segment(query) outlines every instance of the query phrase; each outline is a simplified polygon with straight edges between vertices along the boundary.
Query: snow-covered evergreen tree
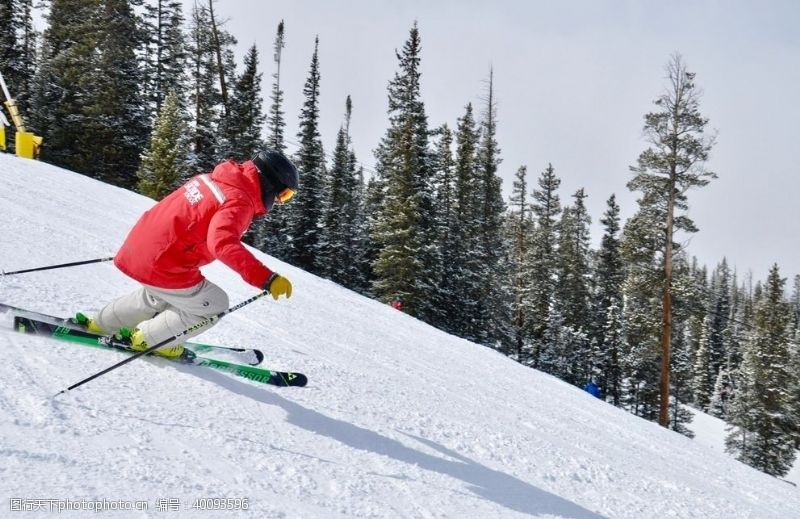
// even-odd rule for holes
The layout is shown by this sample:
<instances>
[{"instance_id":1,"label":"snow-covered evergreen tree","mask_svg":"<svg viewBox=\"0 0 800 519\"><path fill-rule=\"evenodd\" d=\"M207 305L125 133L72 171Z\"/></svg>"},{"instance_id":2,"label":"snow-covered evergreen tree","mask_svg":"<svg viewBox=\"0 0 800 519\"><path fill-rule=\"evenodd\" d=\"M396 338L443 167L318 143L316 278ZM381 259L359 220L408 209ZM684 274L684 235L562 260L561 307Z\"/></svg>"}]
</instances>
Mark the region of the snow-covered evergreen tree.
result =
<instances>
[{"instance_id":1,"label":"snow-covered evergreen tree","mask_svg":"<svg viewBox=\"0 0 800 519\"><path fill-rule=\"evenodd\" d=\"M800 450L800 376L797 375L800 373L800 333L796 328L792 334L792 339L790 342L790 363L789 372L792 376L792 382L790 382L789 391L790 426L794 433L794 441L795 449Z\"/></svg>"},{"instance_id":2,"label":"snow-covered evergreen tree","mask_svg":"<svg viewBox=\"0 0 800 519\"><path fill-rule=\"evenodd\" d=\"M271 92L271 103L268 116L268 135L267 142L270 148L283 152L285 151L284 134L286 123L284 119L283 102L283 91L280 85L280 71L282 56L282 52L285 46L285 27L284 22L282 19L278 25L275 40L273 46L273 58L275 65L275 71L273 74L273 84Z\"/></svg>"},{"instance_id":3,"label":"snow-covered evergreen tree","mask_svg":"<svg viewBox=\"0 0 800 519\"><path fill-rule=\"evenodd\" d=\"M185 176L188 167L189 145L185 116L178 100L178 96L173 92L168 95L156 120L153 131L149 148L143 153L140 167L137 174L139 178L138 188L142 194L158 200L176 188L181 179Z\"/></svg>"},{"instance_id":4,"label":"snow-covered evergreen tree","mask_svg":"<svg viewBox=\"0 0 800 519\"><path fill-rule=\"evenodd\" d=\"M724 257L722 261L716 268L712 281L709 305L710 316L709 329L709 351L711 376L716 377L719 372L729 367L729 360L730 353L728 348L731 334L731 325L730 321L731 313L731 272Z\"/></svg>"},{"instance_id":5,"label":"snow-covered evergreen tree","mask_svg":"<svg viewBox=\"0 0 800 519\"><path fill-rule=\"evenodd\" d=\"M36 68L36 48L38 37L33 25L33 0L0 0L0 58L0 69L22 114L28 113L29 103L32 93ZM10 152L14 150L14 144L13 139L9 139Z\"/></svg>"},{"instance_id":6,"label":"snow-covered evergreen tree","mask_svg":"<svg viewBox=\"0 0 800 519\"><path fill-rule=\"evenodd\" d=\"M141 149L147 138L147 122L140 90L141 76L135 51L140 41L136 18L129 0L117 0L101 3L84 0L53 0L42 50L42 64L36 81L35 108L31 113L36 130L47 136L48 145L42 149L42 159L123 187L134 187Z\"/></svg>"},{"instance_id":7,"label":"snow-covered evergreen tree","mask_svg":"<svg viewBox=\"0 0 800 519\"><path fill-rule=\"evenodd\" d=\"M322 269L320 253L325 230L321 225L325 203L326 177L325 156L319 130L319 107L320 85L319 56L319 39L317 36L308 75L303 91L305 99L300 115L300 128L298 134L299 148L295 154L295 163L301 174L300 182L302 194L288 206L288 214L289 240L286 258L300 268L316 273Z\"/></svg>"},{"instance_id":8,"label":"snow-covered evergreen tree","mask_svg":"<svg viewBox=\"0 0 800 519\"><path fill-rule=\"evenodd\" d=\"M596 322L595 348L594 361L596 381L600 387L603 395L607 396L615 405L619 405L621 394L621 372L620 358L623 341L623 329L622 312L623 304L622 287L625 277L619 233L620 229L620 209L614 194L607 201L607 209L600 221L603 225L604 231L599 250L596 255L596 266L595 270L596 284L595 310Z\"/></svg>"},{"instance_id":9,"label":"snow-covered evergreen tree","mask_svg":"<svg viewBox=\"0 0 800 519\"><path fill-rule=\"evenodd\" d=\"M593 331L592 314L590 304L590 244L589 227L592 222L585 205L586 194L582 188L573 195L574 204L564 209L559 227L555 301L562 314L563 324L568 330L572 338L569 357L564 360L568 364L566 380L571 383L583 386L592 376L591 361L591 335Z\"/></svg>"},{"instance_id":10,"label":"snow-covered evergreen tree","mask_svg":"<svg viewBox=\"0 0 800 519\"><path fill-rule=\"evenodd\" d=\"M370 252L372 248L370 236L369 214L366 201L367 197L364 175L364 167L359 164L356 158L355 152L351 150L351 171L355 171L356 185L354 195L354 204L356 211L354 224L353 249L351 257L351 266L352 278L350 282L350 288L368 297L372 296L370 289L371 283L371 262Z\"/></svg>"},{"instance_id":11,"label":"snow-covered evergreen tree","mask_svg":"<svg viewBox=\"0 0 800 519\"><path fill-rule=\"evenodd\" d=\"M193 124L192 131L192 169L190 173L210 171L217 163L220 155L218 143L217 130L222 117L220 107L223 99L218 89L216 70L217 70L210 27L211 21L206 7L195 4L192 11L189 33L188 60L190 71L190 113Z\"/></svg>"},{"instance_id":12,"label":"snow-covered evergreen tree","mask_svg":"<svg viewBox=\"0 0 800 519\"><path fill-rule=\"evenodd\" d=\"M712 366L710 346L710 316L707 316L703 321L697 346L694 356L692 386L694 403L704 411L708 410L711 397L713 393L713 386L716 375L712 370Z\"/></svg>"},{"instance_id":13,"label":"snow-covered evergreen tree","mask_svg":"<svg viewBox=\"0 0 800 519\"><path fill-rule=\"evenodd\" d=\"M659 331L661 324L661 295L658 289L661 279L656 250L660 237L654 213L649 207L643 207L624 225L622 241L622 251L626 266L626 277L623 286L624 302L623 311L625 331L622 378L626 381L621 404L635 414L653 420L658 416L659 396L659 371L660 349Z\"/></svg>"},{"instance_id":14,"label":"snow-covered evergreen tree","mask_svg":"<svg viewBox=\"0 0 800 519\"><path fill-rule=\"evenodd\" d=\"M455 297L454 293L458 251L456 234L454 230L456 226L456 187L455 162L453 154L454 134L446 123L430 133L435 140L431 157L431 166L433 171L432 188L435 193L435 226L437 253L434 271L430 277L439 289L430 295L434 305L435 313L433 324L442 329L455 333L456 331L449 319Z\"/></svg>"},{"instance_id":15,"label":"snow-covered evergreen tree","mask_svg":"<svg viewBox=\"0 0 800 519\"><path fill-rule=\"evenodd\" d=\"M184 20L181 1L175 0L156 0L145 4L145 13L143 19L146 36L144 44L143 83L142 87L148 104L148 113L151 119L155 119L161 111L162 106L170 92L174 92L182 106L187 88L186 68L187 62L186 36L183 31Z\"/></svg>"},{"instance_id":16,"label":"snow-covered evergreen tree","mask_svg":"<svg viewBox=\"0 0 800 519\"><path fill-rule=\"evenodd\" d=\"M389 127L376 152L378 177L371 201L376 204L377 215L373 221L372 236L378 250L373 266L375 277L373 284L374 293L384 302L402 299L404 311L427 320L435 319L436 311L430 301L430 294L435 288L430 276L435 270L435 247L433 242L435 223L433 207L431 153L428 142L429 136L427 118L420 91L420 64L421 40L416 22L405 44L398 54L399 69L389 84Z\"/></svg>"},{"instance_id":17,"label":"snow-covered evergreen tree","mask_svg":"<svg viewBox=\"0 0 800 519\"><path fill-rule=\"evenodd\" d=\"M452 255L447 259L449 282L453 296L453 300L445 302L448 313L447 320L454 333L469 340L479 341L482 336L482 330L486 323L485 316L485 304L483 287L485 283L484 270L485 246L482 242L481 216L483 211L481 194L476 187L480 185L481 180L477 157L479 134L473 115L472 105L468 103L464 115L459 120L456 137L455 186L455 217L450 232L451 241L447 247L452 249Z\"/></svg>"},{"instance_id":18,"label":"snow-covered evergreen tree","mask_svg":"<svg viewBox=\"0 0 800 519\"><path fill-rule=\"evenodd\" d=\"M691 400L691 390L690 383L692 367L691 354L685 331L688 325L684 320L676 323L673 339L673 354L671 358L671 386L670 411L669 428L691 438L695 435L687 426L693 419L693 414L683 405Z\"/></svg>"},{"instance_id":19,"label":"snow-covered evergreen tree","mask_svg":"<svg viewBox=\"0 0 800 519\"><path fill-rule=\"evenodd\" d=\"M513 335L512 356L515 360L520 361L526 357L530 357L531 353L527 322L531 318L527 314L529 307L525 303L530 299L529 292L531 285L529 280L531 273L528 253L533 225L532 214L528 198L527 166L520 166L515 174L510 201L510 210L506 220L507 234L510 243L509 250L508 289L512 297L512 330Z\"/></svg>"},{"instance_id":20,"label":"snow-covered evergreen tree","mask_svg":"<svg viewBox=\"0 0 800 519\"><path fill-rule=\"evenodd\" d=\"M130 0L110 0L104 3L85 0L54 0L51 5L48 28L45 33L42 51L42 66L36 82L37 89L33 112L34 127L47 137L48 143L42 150L42 159L120 186L131 188L135 186L140 151L148 137L147 119L141 94L141 75L135 51L141 40L137 19Z\"/></svg>"},{"instance_id":21,"label":"snow-covered evergreen tree","mask_svg":"<svg viewBox=\"0 0 800 519\"><path fill-rule=\"evenodd\" d=\"M229 148L224 155L238 161L250 160L263 146L262 129L264 124L261 89L261 74L258 70L258 52L254 44L245 55L243 71L237 78L231 93L229 122L226 126L227 132L227 140Z\"/></svg>"},{"instance_id":22,"label":"snow-covered evergreen tree","mask_svg":"<svg viewBox=\"0 0 800 519\"><path fill-rule=\"evenodd\" d=\"M283 91L280 86L280 72L283 48L285 47L285 26L283 20L278 25L276 36L273 46L273 58L275 69L272 75L273 81L271 92L271 103L267 117L267 128L266 147L283 152L287 151L284 136L286 124L284 117L283 102ZM261 250L281 259L286 259L289 246L288 207L275 206L267 218L260 219L251 226L251 230L246 237L248 241Z\"/></svg>"},{"instance_id":23,"label":"snow-covered evergreen tree","mask_svg":"<svg viewBox=\"0 0 800 519\"><path fill-rule=\"evenodd\" d=\"M350 145L348 130L352 107L349 95L346 104L346 123L340 127L333 156L333 161L329 171L327 195L322 221L325 232L325 238L321 245L321 262L322 274L328 278L347 287L351 288L358 282L359 266L356 260L357 250L357 220L359 213L358 182L355 157Z\"/></svg>"},{"instance_id":24,"label":"snow-covered evergreen tree","mask_svg":"<svg viewBox=\"0 0 800 519\"><path fill-rule=\"evenodd\" d=\"M502 195L502 181L498 174L498 167L502 161L497 140L497 103L495 94L493 69L490 69L485 100L485 105L480 124L480 139L476 156L480 182L476 187L481 198L481 214L479 215L482 251L482 273L486 279L494 279L501 273L501 266L507 255L507 244L502 235L503 216L506 210ZM508 321L511 315L511 300L506 292L493 283L483 283L480 296L481 306L478 317L481 323L478 332L478 342L492 346L508 342L510 330L508 326Z\"/></svg>"},{"instance_id":25,"label":"snow-covered evergreen tree","mask_svg":"<svg viewBox=\"0 0 800 519\"><path fill-rule=\"evenodd\" d=\"M790 301L792 317L792 327L795 332L800 328L800 275L796 275L794 278L792 291Z\"/></svg>"},{"instance_id":26,"label":"snow-covered evergreen tree","mask_svg":"<svg viewBox=\"0 0 800 519\"><path fill-rule=\"evenodd\" d=\"M729 409L731 430L726 442L727 450L737 456L739 460L774 476L783 476L789 471L796 456L794 447L797 434L791 415L791 391L796 374L791 373L789 363L790 343L789 339L790 309L784 295L785 279L781 278L778 266L774 265L771 269L761 297L757 300L754 321L755 327L746 343L736 396Z\"/></svg>"},{"instance_id":27,"label":"snow-covered evergreen tree","mask_svg":"<svg viewBox=\"0 0 800 519\"><path fill-rule=\"evenodd\" d=\"M529 319L526 324L533 344L532 358L525 361L537 367L545 335L549 321L556 283L556 251L558 231L558 222L561 212L560 198L557 191L561 181L556 175L552 164L548 164L538 180L538 189L534 189L531 208L535 218L535 225L529 250L530 276L530 289L524 302Z\"/></svg>"},{"instance_id":28,"label":"snow-covered evergreen tree","mask_svg":"<svg viewBox=\"0 0 800 519\"><path fill-rule=\"evenodd\" d=\"M699 93L694 82L695 74L688 71L682 58L676 54L671 59L667 66L669 84L665 93L658 97L654 103L660 110L646 114L644 130L651 147L640 154L636 166L630 168L635 176L628 184L629 189L643 193L639 201L640 208L647 207L652 213L651 221L655 224L662 239L657 250L661 256L662 278L662 307L661 354L660 407L659 422L664 426L668 424L670 351L672 314L671 296L673 263L675 249L674 236L676 231L691 233L697 230L690 218L680 212L688 209L686 192L692 188L705 186L716 175L703 168L713 143L704 133L708 120L699 113Z\"/></svg>"}]
</instances>

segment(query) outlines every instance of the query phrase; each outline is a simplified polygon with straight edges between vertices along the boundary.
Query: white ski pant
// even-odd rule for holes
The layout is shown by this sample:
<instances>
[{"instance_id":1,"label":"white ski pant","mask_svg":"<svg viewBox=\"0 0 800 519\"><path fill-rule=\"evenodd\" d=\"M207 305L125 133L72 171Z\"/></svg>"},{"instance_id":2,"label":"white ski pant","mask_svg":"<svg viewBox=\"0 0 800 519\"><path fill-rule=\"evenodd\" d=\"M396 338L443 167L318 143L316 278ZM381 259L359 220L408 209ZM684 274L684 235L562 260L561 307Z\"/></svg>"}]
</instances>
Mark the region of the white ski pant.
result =
<instances>
[{"instance_id":1,"label":"white ski pant","mask_svg":"<svg viewBox=\"0 0 800 519\"><path fill-rule=\"evenodd\" d=\"M227 309L229 302L227 294L214 283L205 280L197 285L184 289L165 289L144 285L138 289L109 303L95 317L95 323L108 333L114 333L123 327L141 330L148 345L152 346L197 324ZM180 343L210 328L214 324L207 324L163 346L167 346Z\"/></svg>"}]
</instances>

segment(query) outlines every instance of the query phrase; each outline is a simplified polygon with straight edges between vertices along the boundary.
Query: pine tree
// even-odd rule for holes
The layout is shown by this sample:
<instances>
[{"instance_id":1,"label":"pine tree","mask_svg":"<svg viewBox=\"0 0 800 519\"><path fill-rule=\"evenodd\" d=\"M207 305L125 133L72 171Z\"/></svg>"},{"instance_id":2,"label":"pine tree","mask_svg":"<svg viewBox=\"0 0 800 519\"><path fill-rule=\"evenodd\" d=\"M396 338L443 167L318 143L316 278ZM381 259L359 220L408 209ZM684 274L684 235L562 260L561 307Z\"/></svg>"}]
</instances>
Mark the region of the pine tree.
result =
<instances>
[{"instance_id":1,"label":"pine tree","mask_svg":"<svg viewBox=\"0 0 800 519\"><path fill-rule=\"evenodd\" d=\"M607 209L600 221L604 227L604 232L597 255L596 270L597 285L596 300L597 331L596 340L597 353L594 357L597 370L597 382L601 389L603 395L607 395L615 405L619 405L621 394L621 372L620 359L623 335L622 322L622 287L625 275L619 235L620 229L620 209L614 194L607 200Z\"/></svg>"},{"instance_id":2,"label":"pine tree","mask_svg":"<svg viewBox=\"0 0 800 519\"><path fill-rule=\"evenodd\" d=\"M437 289L429 298L435 313L430 317L430 323L441 329L452 332L449 316L451 311L450 302L455 300L452 283L453 279L452 267L457 251L452 245L455 239L451 231L455 226L455 163L452 150L454 135L446 123L431 132L431 137L435 139L431 156L431 166L432 172L431 188L435 194L434 206L435 212L434 233L437 246L435 263L429 277Z\"/></svg>"},{"instance_id":3,"label":"pine tree","mask_svg":"<svg viewBox=\"0 0 800 519\"><path fill-rule=\"evenodd\" d=\"M167 96L173 91L176 95L181 104L187 89L186 69L187 63L187 52L183 28L184 20L181 2L176 0L155 0L155 3L145 3L144 28L146 32L143 86L148 105L148 115L153 119L160 113Z\"/></svg>"},{"instance_id":4,"label":"pine tree","mask_svg":"<svg viewBox=\"0 0 800 519\"><path fill-rule=\"evenodd\" d=\"M287 259L289 246L288 208L276 205L270 213L269 217L258 220L251 226L251 230L246 236L247 241L261 250L281 259ZM267 147L282 152L286 151L284 139L285 124L283 108L283 92L280 87L280 70L282 51L285 46L284 24L282 20L278 26L274 47L273 59L276 67L272 76L274 80L271 93L271 103L267 119L267 136L266 143Z\"/></svg>"},{"instance_id":5,"label":"pine tree","mask_svg":"<svg viewBox=\"0 0 800 519\"><path fill-rule=\"evenodd\" d=\"M622 404L635 414L650 420L657 419L659 408L659 376L660 344L658 339L661 322L661 307L658 289L661 278L656 252L660 237L653 210L644 206L626 223L623 230L622 251L626 267L626 275L623 287L624 301L623 312L625 327L625 337L622 366L623 370L622 379L626 381L623 394Z\"/></svg>"},{"instance_id":6,"label":"pine tree","mask_svg":"<svg viewBox=\"0 0 800 519\"><path fill-rule=\"evenodd\" d=\"M449 311L447 321L456 334L471 341L479 341L485 324L483 312L484 299L483 286L485 282L483 270L486 254L482 240L481 217L482 212L481 195L475 185L480 185L481 178L477 159L478 131L473 115L472 104L467 104L464 116L460 118L456 135L456 142L454 219L450 233L452 252L446 267L453 298L445 304Z\"/></svg>"},{"instance_id":7,"label":"pine tree","mask_svg":"<svg viewBox=\"0 0 800 519\"><path fill-rule=\"evenodd\" d=\"M528 201L527 166L521 166L517 171L512 187L512 192L510 200L510 212L507 218L508 238L511 243L508 275L509 281L509 291L512 295L513 358L519 362L526 356L522 350L529 350L527 324L530 317L527 313L528 308L525 302L529 298L528 293L531 286L529 279L531 273L528 258L528 253L533 225L531 210Z\"/></svg>"},{"instance_id":8,"label":"pine tree","mask_svg":"<svg viewBox=\"0 0 800 519\"><path fill-rule=\"evenodd\" d=\"M435 320L435 309L428 298L435 286L429 276L436 270L433 238L435 226L431 184L432 175L427 118L420 92L420 63L421 41L416 22L401 52L397 53L399 70L389 84L389 127L376 151L378 178L374 186L372 199L378 206L371 232L378 251L373 267L375 278L372 288L379 299L386 302L402 299L404 312L425 319Z\"/></svg>"},{"instance_id":9,"label":"pine tree","mask_svg":"<svg viewBox=\"0 0 800 519\"><path fill-rule=\"evenodd\" d=\"M477 189L481 199L481 212L479 220L481 237L482 257L481 273L485 279L494 279L498 277L503 259L507 257L506 244L502 234L503 217L506 207L502 197L502 181L498 174L498 168L501 162L499 145L496 138L497 130L497 102L495 97L493 69L490 69L485 100L485 106L480 125L480 141L477 151L477 164L480 177ZM506 293L493 283L483 283L480 289L479 300L481 304L479 319L478 342L495 347L499 344L506 343L510 340L508 322L511 315L511 302Z\"/></svg>"},{"instance_id":10,"label":"pine tree","mask_svg":"<svg viewBox=\"0 0 800 519\"><path fill-rule=\"evenodd\" d=\"M745 294L744 289L738 286L737 275L734 271L731 284L731 307L730 314L731 316L726 337L727 359L727 371L729 375L737 370L741 362L742 354L742 344L744 341L744 332L747 325L744 321L745 317L744 313L745 309Z\"/></svg>"},{"instance_id":11,"label":"pine tree","mask_svg":"<svg viewBox=\"0 0 800 519\"><path fill-rule=\"evenodd\" d=\"M737 455L739 460L773 476L784 476L791 468L796 455L794 448L797 433L791 418L791 384L795 377L790 372L788 366L790 310L784 296L785 279L780 277L778 266L774 265L771 269L762 295L756 304L755 319L755 328L746 345L740 375L740 382L735 400L730 408L731 431L726 441L727 450Z\"/></svg>"},{"instance_id":12,"label":"pine tree","mask_svg":"<svg viewBox=\"0 0 800 519\"><path fill-rule=\"evenodd\" d=\"M28 113L28 107L34 84L34 77L36 70L36 48L37 35L33 28L32 19L32 0L0 0L0 52L0 70L7 84L20 112L23 116ZM14 154L16 147L15 138L8 138L6 142L6 151ZM26 118L23 124L30 125L31 121ZM0 96L3 101L5 96ZM0 113L4 108L0 107Z\"/></svg>"},{"instance_id":13,"label":"pine tree","mask_svg":"<svg viewBox=\"0 0 800 519\"><path fill-rule=\"evenodd\" d=\"M795 449L800 449L800 379L797 375L800 371L800 334L796 328L793 333L793 337L790 343L790 364L789 373L794 374L793 381L790 385L789 392L790 426L794 433L794 443Z\"/></svg>"},{"instance_id":14,"label":"pine tree","mask_svg":"<svg viewBox=\"0 0 800 519\"><path fill-rule=\"evenodd\" d=\"M538 366L545 333L549 325L548 320L555 290L556 274L556 253L558 221L561 211L560 200L557 192L560 182L551 164L545 169L538 180L539 189L533 190L533 202L531 207L536 223L530 248L530 290L525 302L526 314L532 318L526 323L533 343L533 354L530 362L534 367Z\"/></svg>"},{"instance_id":15,"label":"pine tree","mask_svg":"<svg viewBox=\"0 0 800 519\"><path fill-rule=\"evenodd\" d=\"M716 175L703 169L714 140L706 137L704 131L708 121L699 113L699 94L694 83L695 73L688 72L681 57L675 54L666 67L670 84L666 91L654 102L661 110L646 114L644 130L651 147L639 155L637 166L630 168L635 175L628 185L630 190L643 192L638 204L650 208L663 238L659 251L663 255L662 338L659 424L667 426L669 419L669 376L672 315L671 288L675 244L673 240L676 231L693 232L697 230L689 216L677 213L688 209L686 193L690 188L706 186Z\"/></svg>"},{"instance_id":16,"label":"pine tree","mask_svg":"<svg viewBox=\"0 0 800 519\"><path fill-rule=\"evenodd\" d=\"M218 76L222 105L223 117L223 121L228 121L231 111L231 97L229 93L229 86L234 73L233 59L232 54L231 47L236 44L236 40L222 28L222 23L218 22L214 9L215 0L208 0L207 10L210 34L210 44L215 66L216 75Z\"/></svg>"},{"instance_id":17,"label":"pine tree","mask_svg":"<svg viewBox=\"0 0 800 519\"><path fill-rule=\"evenodd\" d=\"M372 259L370 255L372 248L370 237L369 215L367 205L367 197L363 166L359 166L354 152L351 152L351 169L356 172L356 184L354 202L356 209L356 214L354 223L353 252L351 258L353 277L351 284L352 289L369 297L373 297L370 290L371 282L371 272Z\"/></svg>"},{"instance_id":18,"label":"pine tree","mask_svg":"<svg viewBox=\"0 0 800 519\"><path fill-rule=\"evenodd\" d=\"M43 148L40 158L114 184L130 188L135 185L140 151L147 138L147 123L143 100L140 93L141 76L134 50L140 46L141 36L130 0L101 1L93 0L53 0L49 18L50 24L44 35L41 66L36 80L35 107L32 116L36 130L47 136L48 145Z\"/></svg>"},{"instance_id":19,"label":"pine tree","mask_svg":"<svg viewBox=\"0 0 800 519\"><path fill-rule=\"evenodd\" d=\"M322 275L338 283L346 286L347 279L346 266L348 262L350 229L348 227L348 211L353 188L349 167L350 163L350 157L345 129L342 125L339 130L333 154L333 162L329 170L329 184L327 192L327 197L322 218L322 224L325 229L325 240L320 243L320 255L323 260L320 264Z\"/></svg>"},{"instance_id":20,"label":"pine tree","mask_svg":"<svg viewBox=\"0 0 800 519\"><path fill-rule=\"evenodd\" d=\"M274 80L271 95L272 103L269 110L268 121L268 145L273 149L283 152L285 151L284 132L286 124L284 119L283 102L283 92L280 86L280 71L282 55L282 51L285 46L284 20L278 24L277 32L274 44L274 52L273 57L276 69L272 76Z\"/></svg>"},{"instance_id":21,"label":"pine tree","mask_svg":"<svg viewBox=\"0 0 800 519\"><path fill-rule=\"evenodd\" d=\"M139 29L138 20L130 0L105 0L95 19L96 27L101 27L99 46L101 52L97 69L92 71L87 79L91 85L86 92L89 102L85 108L86 119L83 125L78 151L88 170L95 178L131 189L137 184L136 172L139 166L141 151L146 144L150 129L145 103L141 93L142 75L134 49L139 46L143 36Z\"/></svg>"},{"instance_id":22,"label":"pine tree","mask_svg":"<svg viewBox=\"0 0 800 519\"><path fill-rule=\"evenodd\" d=\"M719 372L726 368L730 368L728 346L731 332L730 325L731 299L730 272L725 257L718 266L713 277L710 306L709 341L710 367L712 376L716 377Z\"/></svg>"},{"instance_id":23,"label":"pine tree","mask_svg":"<svg viewBox=\"0 0 800 519\"><path fill-rule=\"evenodd\" d=\"M539 355L538 369L564 380L572 381L572 364L575 339L573 331L569 328L564 326L563 314L559 305L552 305L547 318L548 326L545 330Z\"/></svg>"},{"instance_id":24,"label":"pine tree","mask_svg":"<svg viewBox=\"0 0 800 519\"><path fill-rule=\"evenodd\" d=\"M360 270L357 245L359 208L358 185L355 156L350 147L349 124L352 111L352 102L348 95L346 103L346 123L340 127L333 156L333 162L330 169L326 203L322 220L325 231L325 240L321 243L322 273L328 278L351 289L359 284Z\"/></svg>"},{"instance_id":25,"label":"pine tree","mask_svg":"<svg viewBox=\"0 0 800 519\"><path fill-rule=\"evenodd\" d=\"M698 347L694 354L694 361L692 386L694 398L693 399L694 403L704 411L708 410L710 401L713 391L713 387L715 374L712 371L712 367L710 343L710 317L706 315L700 332L701 334L699 338Z\"/></svg>"},{"instance_id":26,"label":"pine tree","mask_svg":"<svg viewBox=\"0 0 800 519\"><path fill-rule=\"evenodd\" d=\"M800 327L800 275L796 275L794 278L792 294L791 297L790 302L792 314L792 327L796 332Z\"/></svg>"},{"instance_id":27,"label":"pine tree","mask_svg":"<svg viewBox=\"0 0 800 519\"><path fill-rule=\"evenodd\" d=\"M33 0L0 0L0 25L3 29L0 33L0 69L21 112L27 113L28 103L32 93L34 77L36 70L36 54L37 34L33 26Z\"/></svg>"},{"instance_id":28,"label":"pine tree","mask_svg":"<svg viewBox=\"0 0 800 519\"><path fill-rule=\"evenodd\" d=\"M36 74L33 108L30 112L32 126L38 134L47 135L47 145L42 149L40 159L88 174L86 166L78 157L77 143L85 118L85 91L91 87L86 80L92 70L99 68L97 48L99 41L93 26L99 4L96 0L52 0L48 17L49 24L43 35L40 67Z\"/></svg>"},{"instance_id":29,"label":"pine tree","mask_svg":"<svg viewBox=\"0 0 800 519\"><path fill-rule=\"evenodd\" d=\"M297 266L315 273L320 272L322 268L320 255L324 231L321 226L325 200L326 178L325 158L319 130L319 110L320 80L318 52L320 39L316 38L309 74L304 87L305 100L300 116L300 129L297 136L300 146L295 156L298 169L302 172L301 183L302 194L290 204L288 213L290 245L288 252L288 259Z\"/></svg>"},{"instance_id":30,"label":"pine tree","mask_svg":"<svg viewBox=\"0 0 800 519\"><path fill-rule=\"evenodd\" d=\"M262 103L260 95L260 77L257 72L257 54L248 53L245 58L251 60L250 71L243 73L246 93L244 94L245 100L238 96L236 91L238 80L234 49L237 43L236 38L225 29L225 22L218 19L214 10L214 5L217 0L208 0L208 14L210 23L211 49L214 72L218 82L220 95L218 111L220 118L216 133L218 154L219 158L236 158L240 160L253 157L237 149L237 145L243 145L237 140L246 139L245 146L251 145L253 129L246 126L249 121L238 120L239 113L248 113L256 103L260 113ZM253 87L258 89L257 95L252 93ZM260 132L256 138L260 139ZM241 107L242 102L246 105Z\"/></svg>"},{"instance_id":31,"label":"pine tree","mask_svg":"<svg viewBox=\"0 0 800 519\"><path fill-rule=\"evenodd\" d=\"M574 204L564 209L559 227L556 278L555 304L559 306L562 314L563 322L572 338L569 357L564 360L568 364L565 380L576 385L585 383L591 376L590 360L591 356L590 343L592 328L589 279L590 275L590 243L589 228L591 221L584 201L586 197L583 189L579 189L573 196L575 200Z\"/></svg>"},{"instance_id":32,"label":"pine tree","mask_svg":"<svg viewBox=\"0 0 800 519\"><path fill-rule=\"evenodd\" d=\"M261 89L261 75L258 71L258 52L254 44L248 51L244 59L244 68L242 74L238 76L231 92L229 121L226 126L229 148L226 155L238 161L243 161L252 158L263 146L262 134L263 116Z\"/></svg>"},{"instance_id":33,"label":"pine tree","mask_svg":"<svg viewBox=\"0 0 800 519\"><path fill-rule=\"evenodd\" d=\"M14 85L17 73L18 56L16 54L18 47L18 29L16 16L18 7L18 0L0 0L0 25L3 29L0 32L0 71L8 84Z\"/></svg>"},{"instance_id":34,"label":"pine tree","mask_svg":"<svg viewBox=\"0 0 800 519\"><path fill-rule=\"evenodd\" d=\"M184 115L176 94L171 92L165 100L154 127L149 148L142 156L142 161L138 173L139 180L138 187L140 192L145 195L158 200L176 188L178 184L185 174L188 166L189 145Z\"/></svg>"},{"instance_id":35,"label":"pine tree","mask_svg":"<svg viewBox=\"0 0 800 519\"><path fill-rule=\"evenodd\" d=\"M207 8L194 4L189 31L190 43L188 47L190 71L190 109L193 123L192 142L193 140L192 171L209 171L217 164L219 155L217 137L217 128L221 119L220 108L222 97L217 89L216 76L216 67L210 27L210 18Z\"/></svg>"},{"instance_id":36,"label":"pine tree","mask_svg":"<svg viewBox=\"0 0 800 519\"><path fill-rule=\"evenodd\" d=\"M676 323L673 345L673 354L671 358L671 367L672 375L671 379L672 391L670 402L670 413L669 428L690 438L694 437L694 433L687 426L693 419L694 415L683 404L691 400L691 388L690 384L692 368L691 354L685 332L687 326L685 321L680 321Z\"/></svg>"}]
</instances>

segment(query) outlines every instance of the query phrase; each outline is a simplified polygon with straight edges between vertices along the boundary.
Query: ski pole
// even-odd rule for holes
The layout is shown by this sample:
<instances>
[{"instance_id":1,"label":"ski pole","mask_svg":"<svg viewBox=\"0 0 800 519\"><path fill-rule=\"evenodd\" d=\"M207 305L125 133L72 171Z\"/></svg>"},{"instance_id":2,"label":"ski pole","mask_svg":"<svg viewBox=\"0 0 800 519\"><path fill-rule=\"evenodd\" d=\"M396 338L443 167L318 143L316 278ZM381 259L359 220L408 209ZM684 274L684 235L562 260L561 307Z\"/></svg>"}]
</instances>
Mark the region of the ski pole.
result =
<instances>
[{"instance_id":1,"label":"ski pole","mask_svg":"<svg viewBox=\"0 0 800 519\"><path fill-rule=\"evenodd\" d=\"M102 262L110 261L114 259L114 257L109 257L105 258L101 258L90 260L67 263L34 268L15 271L10 272L0 271L0 277L5 276L40 271L69 267Z\"/></svg>"},{"instance_id":2,"label":"ski pole","mask_svg":"<svg viewBox=\"0 0 800 519\"><path fill-rule=\"evenodd\" d=\"M232 307L202 321L190 327L185 330L166 339L153 346L124 359L121 361L74 384L59 392L55 396L59 395L76 388L121 366L138 358L153 352L171 342L209 324L215 323L224 316L233 312L253 302L269 293L266 289L258 294Z\"/></svg>"}]
</instances>

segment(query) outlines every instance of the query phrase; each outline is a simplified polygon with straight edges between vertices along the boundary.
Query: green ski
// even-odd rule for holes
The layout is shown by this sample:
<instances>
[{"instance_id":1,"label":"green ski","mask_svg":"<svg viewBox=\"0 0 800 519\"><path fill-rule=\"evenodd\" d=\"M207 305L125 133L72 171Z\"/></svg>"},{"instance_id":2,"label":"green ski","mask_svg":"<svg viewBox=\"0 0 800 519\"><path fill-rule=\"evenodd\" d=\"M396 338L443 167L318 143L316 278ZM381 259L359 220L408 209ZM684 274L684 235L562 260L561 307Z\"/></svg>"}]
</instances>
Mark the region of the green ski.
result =
<instances>
[{"instance_id":1,"label":"green ski","mask_svg":"<svg viewBox=\"0 0 800 519\"><path fill-rule=\"evenodd\" d=\"M94 334L90 332L57 323L26 316L14 315L14 329L22 333L29 333L52 338L63 341L87 346L115 350L130 354L138 353L129 348L127 344L118 341L113 338ZM296 386L301 387L307 385L307 377L300 373L284 372L250 366L207 357L193 353L192 357L171 361L184 364L210 368L232 374L253 381L278 386Z\"/></svg>"}]
</instances>

